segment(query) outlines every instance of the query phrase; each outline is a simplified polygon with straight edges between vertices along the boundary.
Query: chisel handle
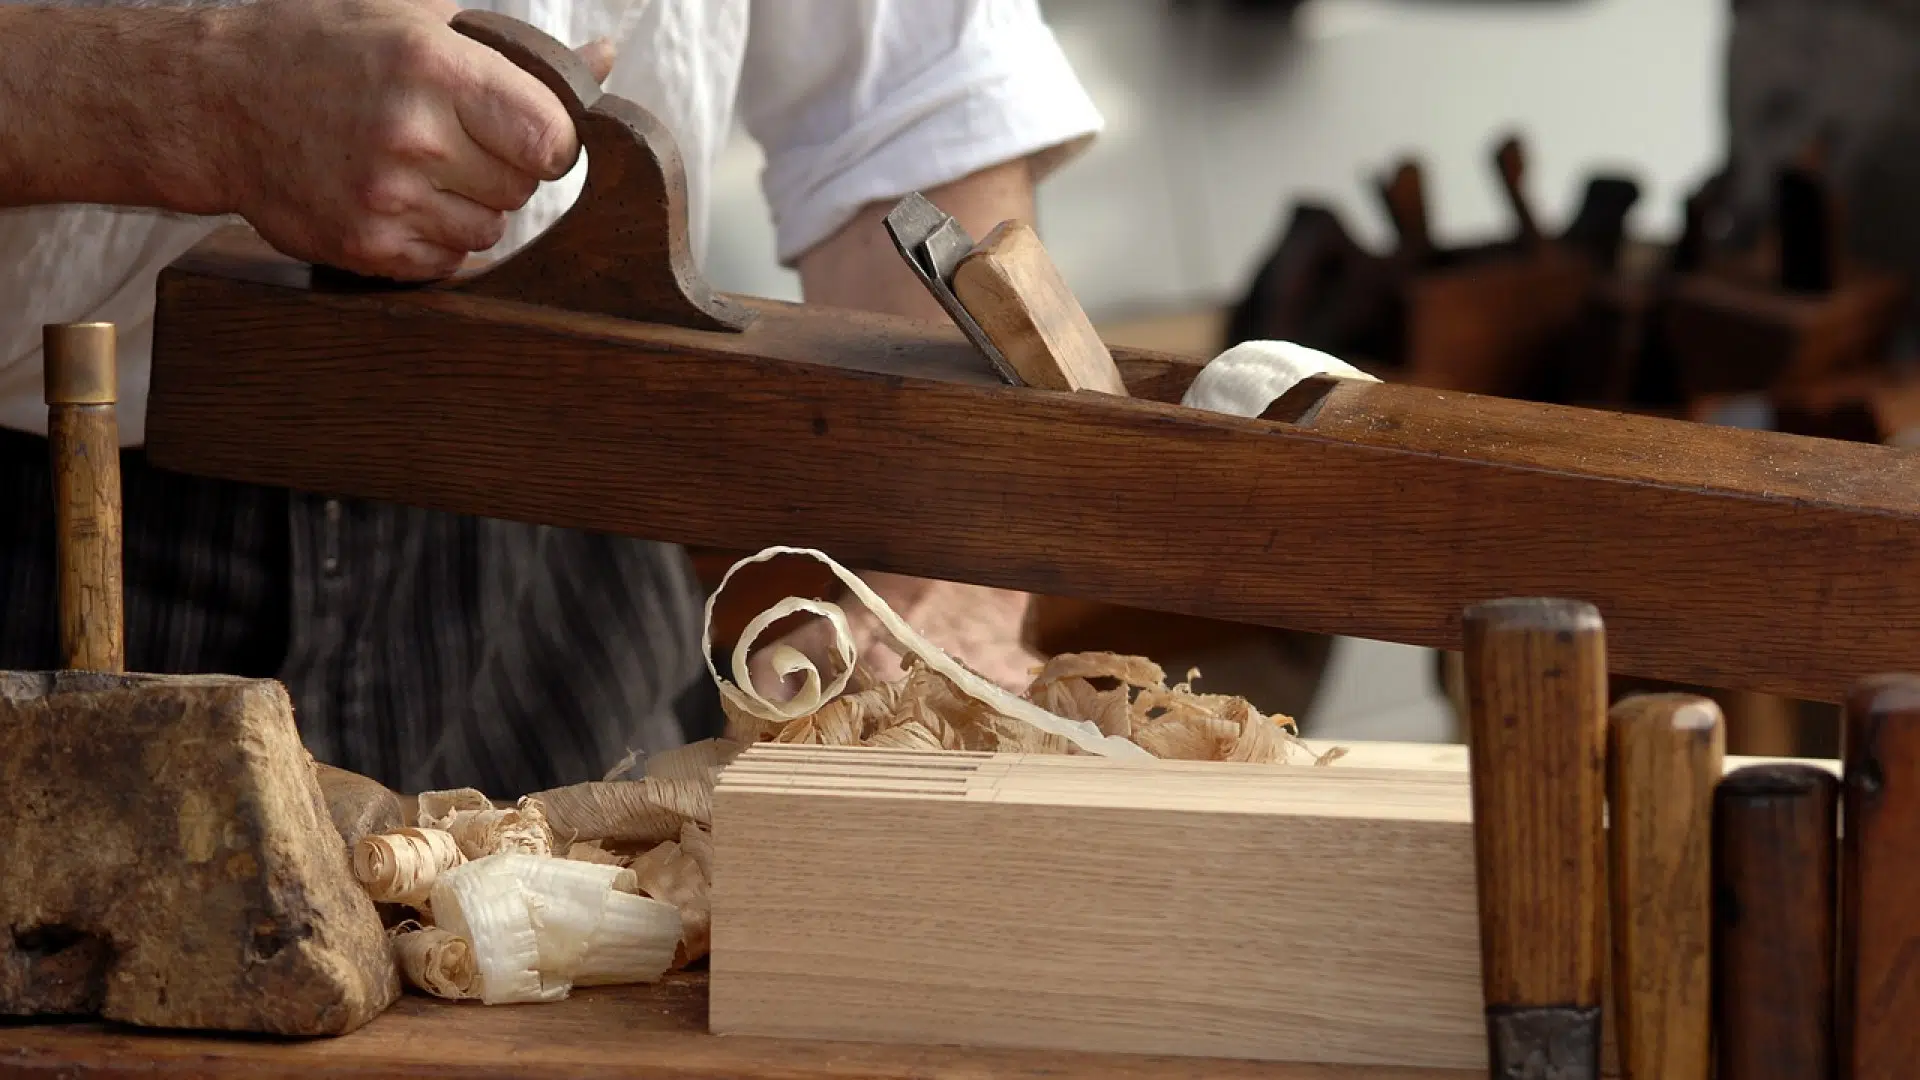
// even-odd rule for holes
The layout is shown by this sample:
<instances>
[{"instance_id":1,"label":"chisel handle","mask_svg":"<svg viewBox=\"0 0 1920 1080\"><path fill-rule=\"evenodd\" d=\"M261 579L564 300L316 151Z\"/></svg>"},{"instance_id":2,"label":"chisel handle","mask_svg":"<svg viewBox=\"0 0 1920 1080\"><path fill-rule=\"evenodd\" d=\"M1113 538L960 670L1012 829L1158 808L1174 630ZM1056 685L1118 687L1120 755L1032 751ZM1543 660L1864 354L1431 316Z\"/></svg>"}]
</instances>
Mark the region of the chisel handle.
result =
<instances>
[{"instance_id":1,"label":"chisel handle","mask_svg":"<svg viewBox=\"0 0 1920 1080\"><path fill-rule=\"evenodd\" d=\"M1831 1080L1834 1054L1832 1017L1834 985L1837 778L1812 765L1783 763L1749 766L1727 775L1716 788L1714 811L1714 930L1712 943L1717 1080Z\"/></svg>"},{"instance_id":2,"label":"chisel handle","mask_svg":"<svg viewBox=\"0 0 1920 1080\"><path fill-rule=\"evenodd\" d=\"M1503 140L1495 150L1495 166L1510 207L1515 217L1519 240L1530 245L1540 242L1542 236L1525 189L1526 157L1524 145L1518 135L1513 135Z\"/></svg>"},{"instance_id":3,"label":"chisel handle","mask_svg":"<svg viewBox=\"0 0 1920 1080\"><path fill-rule=\"evenodd\" d=\"M1920 676L1890 675L1865 680L1848 695L1844 713L1843 836L1841 843L1839 980L1836 1036L1839 1046L1839 1075L1847 1080L1905 1080L1920 1071Z\"/></svg>"},{"instance_id":4,"label":"chisel handle","mask_svg":"<svg viewBox=\"0 0 1920 1080\"><path fill-rule=\"evenodd\" d=\"M1400 255L1415 267L1425 263L1433 253L1433 243L1429 228L1423 171L1416 161L1406 160L1397 165L1392 175L1377 182L1379 196L1397 235Z\"/></svg>"},{"instance_id":5,"label":"chisel handle","mask_svg":"<svg viewBox=\"0 0 1920 1080\"><path fill-rule=\"evenodd\" d=\"M1621 1067L1625 1080L1708 1080L1711 1067L1711 854L1713 791L1724 769L1725 737L1722 710L1709 698L1677 693L1636 695L1617 703L1609 713L1610 878L1612 905L1613 981Z\"/></svg>"},{"instance_id":6,"label":"chisel handle","mask_svg":"<svg viewBox=\"0 0 1920 1080\"><path fill-rule=\"evenodd\" d=\"M115 326L109 323L51 324L43 328L44 396L47 408L56 537L58 616L62 662L68 669L110 672L124 671L123 565Z\"/></svg>"},{"instance_id":7,"label":"chisel handle","mask_svg":"<svg viewBox=\"0 0 1920 1080\"><path fill-rule=\"evenodd\" d=\"M1607 670L1603 625L1598 610L1585 602L1547 598L1513 598L1475 605L1464 614L1464 657L1470 733L1469 749L1484 994L1492 1075L1497 1078L1596 1078L1599 1071L1605 897L1604 774L1607 716Z\"/></svg>"}]
</instances>

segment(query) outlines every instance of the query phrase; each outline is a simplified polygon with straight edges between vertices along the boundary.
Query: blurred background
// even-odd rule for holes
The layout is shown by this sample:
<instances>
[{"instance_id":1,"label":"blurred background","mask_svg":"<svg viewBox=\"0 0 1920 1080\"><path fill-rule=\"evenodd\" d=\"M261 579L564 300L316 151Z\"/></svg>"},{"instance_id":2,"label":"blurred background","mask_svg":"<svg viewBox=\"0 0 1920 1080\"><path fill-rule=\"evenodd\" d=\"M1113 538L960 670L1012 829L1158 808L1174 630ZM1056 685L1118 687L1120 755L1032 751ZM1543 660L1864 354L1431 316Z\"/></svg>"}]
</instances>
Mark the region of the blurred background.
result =
<instances>
[{"instance_id":1,"label":"blurred background","mask_svg":"<svg viewBox=\"0 0 1920 1080\"><path fill-rule=\"evenodd\" d=\"M1920 120L1907 120L1920 89L1920 0L1042 0L1045 13L1109 123L1097 145L1041 187L1038 225L1052 256L1110 341L1208 355L1249 336L1300 339L1389 377L1487 393L1879 441L1909 438L1910 278L1920 249ZM1056 645L1143 651L1176 671L1199 659L1211 690L1243 693L1322 737L1453 740L1445 663L1429 651L1347 639L1242 635L1154 617L1060 613ZM737 137L718 176L708 275L723 289L797 299L796 279L776 265L753 143ZM1809 751L1804 703L1727 700L1736 752Z\"/></svg>"}]
</instances>

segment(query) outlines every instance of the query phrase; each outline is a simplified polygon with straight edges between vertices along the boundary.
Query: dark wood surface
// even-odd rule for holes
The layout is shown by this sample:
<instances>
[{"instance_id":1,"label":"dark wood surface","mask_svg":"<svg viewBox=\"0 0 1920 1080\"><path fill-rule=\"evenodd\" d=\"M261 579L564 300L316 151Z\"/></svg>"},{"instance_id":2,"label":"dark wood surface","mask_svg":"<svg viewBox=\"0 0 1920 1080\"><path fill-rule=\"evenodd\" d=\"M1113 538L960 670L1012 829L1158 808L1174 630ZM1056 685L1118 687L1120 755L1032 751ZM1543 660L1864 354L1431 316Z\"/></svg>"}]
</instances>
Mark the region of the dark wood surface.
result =
<instances>
[{"instance_id":1,"label":"dark wood surface","mask_svg":"<svg viewBox=\"0 0 1920 1080\"><path fill-rule=\"evenodd\" d=\"M855 569L883 570L1303 630L1457 649L1462 608L1501 595L1564 595L1594 601L1608 621L1611 658L1623 673L1836 701L1854 679L1920 655L1920 459L1891 449L1381 384L1340 383L1302 425L1224 417L1173 406L1197 362L1116 348L1132 399L1003 386L953 327L757 300L758 321L742 333L705 332L584 315L436 290L360 294L308 292L301 267L226 262L222 271L170 269L160 285L148 451L162 465L217 476L744 551L779 542L820 547Z\"/></svg>"},{"instance_id":2,"label":"dark wood surface","mask_svg":"<svg viewBox=\"0 0 1920 1080\"><path fill-rule=\"evenodd\" d=\"M1612 904L1613 983L1621 1058L1626 1080L1707 1080L1711 1073L1710 1025L1711 853L1712 792L1724 773L1725 735L1722 713L1713 701L1693 694L1639 694L1616 703L1609 713L1608 764L1611 856L1608 867Z\"/></svg>"},{"instance_id":3,"label":"dark wood surface","mask_svg":"<svg viewBox=\"0 0 1920 1080\"><path fill-rule=\"evenodd\" d=\"M1904 1080L1920 1068L1920 933L1920 677L1887 674L1864 681L1849 697L1845 714L1840 952L1837 1028L1842 1074L1850 1080Z\"/></svg>"},{"instance_id":4,"label":"dark wood surface","mask_svg":"<svg viewBox=\"0 0 1920 1080\"><path fill-rule=\"evenodd\" d=\"M511 1006L444 1003L412 993L355 1034L325 1041L289 1042L159 1034L93 1024L23 1025L0 1023L0 1075L75 1080L148 1080L155 1077L264 1080L656 1080L977 1080L1048 1077L1070 1080L1472 1080L1472 1073L1449 1070L1368 1068L1089 1054L878 1045L716 1036L706 1034L706 975L691 973L656 986L586 989L559 1003Z\"/></svg>"},{"instance_id":5,"label":"dark wood surface","mask_svg":"<svg viewBox=\"0 0 1920 1080\"><path fill-rule=\"evenodd\" d=\"M1585 602L1520 597L1477 605L1467 611L1464 664L1482 972L1493 1075L1503 1076L1529 1057L1542 1057L1576 1077L1597 1075L1599 1068L1606 901L1604 811L1607 714L1606 635L1598 612Z\"/></svg>"},{"instance_id":6,"label":"dark wood surface","mask_svg":"<svg viewBox=\"0 0 1920 1080\"><path fill-rule=\"evenodd\" d=\"M1830 773L1808 764L1752 765L1729 774L1716 789L1714 831L1714 968L1717 1080L1827 1080L1835 1075L1833 1025L1837 781Z\"/></svg>"}]
</instances>

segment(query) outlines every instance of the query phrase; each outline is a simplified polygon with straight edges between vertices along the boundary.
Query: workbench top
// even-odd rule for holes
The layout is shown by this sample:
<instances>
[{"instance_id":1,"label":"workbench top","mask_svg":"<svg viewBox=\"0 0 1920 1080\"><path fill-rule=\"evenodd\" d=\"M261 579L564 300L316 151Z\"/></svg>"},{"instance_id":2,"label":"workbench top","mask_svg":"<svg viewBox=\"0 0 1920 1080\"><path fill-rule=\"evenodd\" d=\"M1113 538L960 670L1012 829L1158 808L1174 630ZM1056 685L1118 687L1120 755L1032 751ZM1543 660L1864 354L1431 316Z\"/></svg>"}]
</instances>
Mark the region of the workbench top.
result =
<instances>
[{"instance_id":1,"label":"workbench top","mask_svg":"<svg viewBox=\"0 0 1920 1080\"><path fill-rule=\"evenodd\" d=\"M707 986L704 974L680 975L656 986L586 989L559 1003L498 1007L440 1002L411 993L361 1031L337 1039L305 1042L158 1034L96 1024L31 1024L0 1022L0 1075L77 1078L186 1076L220 1078L327 1080L334 1077L470 1080L499 1077L564 1080L686 1080L697 1077L796 1080L850 1080L1036 1077L1141 1080L1466 1080L1474 1074L1453 1071L1361 1068L1071 1053L892 1046L715 1036L706 1033Z\"/></svg>"}]
</instances>

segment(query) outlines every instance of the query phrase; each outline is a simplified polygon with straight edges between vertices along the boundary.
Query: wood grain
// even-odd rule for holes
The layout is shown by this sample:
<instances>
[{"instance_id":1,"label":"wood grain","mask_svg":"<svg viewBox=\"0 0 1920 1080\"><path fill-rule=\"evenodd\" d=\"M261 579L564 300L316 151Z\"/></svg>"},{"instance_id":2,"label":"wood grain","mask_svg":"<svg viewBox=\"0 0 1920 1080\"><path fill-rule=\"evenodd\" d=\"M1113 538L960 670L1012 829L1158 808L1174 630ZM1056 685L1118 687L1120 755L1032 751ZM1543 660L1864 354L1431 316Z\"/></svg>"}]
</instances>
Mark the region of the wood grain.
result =
<instances>
[{"instance_id":1,"label":"wood grain","mask_svg":"<svg viewBox=\"0 0 1920 1080\"><path fill-rule=\"evenodd\" d=\"M336 1039L311 1042L245 1041L154 1033L89 1024L0 1027L0 1071L9 1076L71 1080L146 1080L187 1077L220 1080L894 1080L1032 1080L1043 1076L1063 1080L1473 1080L1473 1073L1448 1070L1348 1067L1086 1053L991 1050L714 1036L706 1034L707 979L699 973L672 977L660 985L580 990L563 1002L511 1008L444 1003L410 993L362 1030Z\"/></svg>"},{"instance_id":2,"label":"wood grain","mask_svg":"<svg viewBox=\"0 0 1920 1080\"><path fill-rule=\"evenodd\" d=\"M1172 405L1198 366L1192 359L1114 349L1132 398L999 386L955 328L758 300L755 326L723 335L443 293L313 294L287 265L202 263L166 271L160 287L148 449L157 464L191 472L742 551L777 543L817 546L855 567L1302 630L1458 649L1461 609L1490 595L1572 595L1592 600L1608 618L1611 660L1624 673L1837 701L1861 671L1894 670L1920 652L1920 461L1898 450L1380 384L1337 384L1306 426L1219 416Z\"/></svg>"},{"instance_id":3,"label":"wood grain","mask_svg":"<svg viewBox=\"0 0 1920 1080\"><path fill-rule=\"evenodd\" d=\"M1834 921L1838 780L1831 772L1804 764L1782 763L1743 767L1728 774L1716 789L1714 815L1714 930L1712 943L1717 1080L1826 1080L1834 1075L1833 1003L1835 930Z\"/></svg>"},{"instance_id":4,"label":"wood grain","mask_svg":"<svg viewBox=\"0 0 1920 1080\"><path fill-rule=\"evenodd\" d=\"M1920 932L1920 736L1920 676L1887 675L1866 679L1850 696L1845 709L1840 947L1836 1033L1840 1055L1839 1074L1851 1080L1893 1080L1912 1076L1920 1055Z\"/></svg>"},{"instance_id":5,"label":"wood grain","mask_svg":"<svg viewBox=\"0 0 1920 1080\"><path fill-rule=\"evenodd\" d=\"M1687 694L1647 694L1615 703L1609 714L1609 815L1613 961L1612 976L1623 1074L1627 1080L1707 1080L1711 1069L1711 874L1712 796L1724 768L1726 726L1713 700Z\"/></svg>"},{"instance_id":6,"label":"wood grain","mask_svg":"<svg viewBox=\"0 0 1920 1080\"><path fill-rule=\"evenodd\" d=\"M1606 639L1600 613L1586 602L1525 597L1479 603L1466 611L1465 666L1483 991L1493 1076L1517 1076L1523 1058L1545 1054L1569 1076L1598 1076L1606 903L1605 859Z\"/></svg>"},{"instance_id":7,"label":"wood grain","mask_svg":"<svg viewBox=\"0 0 1920 1080\"><path fill-rule=\"evenodd\" d=\"M951 753L912 753L763 744L749 749L722 775L714 797L714 910L712 1027L718 1034L1174 1054L1373 1065L1484 1068L1467 776L1459 772Z\"/></svg>"},{"instance_id":8,"label":"wood grain","mask_svg":"<svg viewBox=\"0 0 1920 1080\"><path fill-rule=\"evenodd\" d=\"M49 325L43 333L49 448L53 485L60 644L63 664L70 669L117 673L124 670L123 553L117 401L117 333L112 323Z\"/></svg>"},{"instance_id":9,"label":"wood grain","mask_svg":"<svg viewBox=\"0 0 1920 1080\"><path fill-rule=\"evenodd\" d=\"M1062 391L1089 390L1124 396L1129 393L1104 342L1046 251L1037 234L1025 222L1010 220L997 225L954 269L952 290L985 334L1029 386Z\"/></svg>"}]
</instances>

